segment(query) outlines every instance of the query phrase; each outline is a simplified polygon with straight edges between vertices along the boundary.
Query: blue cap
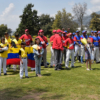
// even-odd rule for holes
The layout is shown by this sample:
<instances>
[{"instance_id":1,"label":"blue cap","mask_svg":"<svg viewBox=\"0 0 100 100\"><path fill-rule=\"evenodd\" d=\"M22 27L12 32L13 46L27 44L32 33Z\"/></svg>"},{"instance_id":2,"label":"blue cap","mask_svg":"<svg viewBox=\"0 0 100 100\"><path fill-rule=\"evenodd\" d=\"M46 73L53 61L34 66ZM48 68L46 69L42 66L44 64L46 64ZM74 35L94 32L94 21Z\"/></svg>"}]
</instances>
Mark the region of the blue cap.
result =
<instances>
[{"instance_id":1,"label":"blue cap","mask_svg":"<svg viewBox=\"0 0 100 100\"><path fill-rule=\"evenodd\" d=\"M94 31L94 33L97 33L97 31Z\"/></svg>"},{"instance_id":2,"label":"blue cap","mask_svg":"<svg viewBox=\"0 0 100 100\"><path fill-rule=\"evenodd\" d=\"M82 33L86 33L85 29L84 31L83 29Z\"/></svg>"},{"instance_id":3,"label":"blue cap","mask_svg":"<svg viewBox=\"0 0 100 100\"><path fill-rule=\"evenodd\" d=\"M64 32L67 33L66 29Z\"/></svg>"},{"instance_id":4,"label":"blue cap","mask_svg":"<svg viewBox=\"0 0 100 100\"><path fill-rule=\"evenodd\" d=\"M93 31L92 29L91 33L95 32Z\"/></svg>"},{"instance_id":5,"label":"blue cap","mask_svg":"<svg viewBox=\"0 0 100 100\"><path fill-rule=\"evenodd\" d=\"M100 31L98 31L98 34L100 34Z\"/></svg>"},{"instance_id":6,"label":"blue cap","mask_svg":"<svg viewBox=\"0 0 100 100\"><path fill-rule=\"evenodd\" d=\"M75 35L75 32L73 32L73 35Z\"/></svg>"},{"instance_id":7,"label":"blue cap","mask_svg":"<svg viewBox=\"0 0 100 100\"><path fill-rule=\"evenodd\" d=\"M77 29L76 33L80 32L78 31Z\"/></svg>"}]
</instances>

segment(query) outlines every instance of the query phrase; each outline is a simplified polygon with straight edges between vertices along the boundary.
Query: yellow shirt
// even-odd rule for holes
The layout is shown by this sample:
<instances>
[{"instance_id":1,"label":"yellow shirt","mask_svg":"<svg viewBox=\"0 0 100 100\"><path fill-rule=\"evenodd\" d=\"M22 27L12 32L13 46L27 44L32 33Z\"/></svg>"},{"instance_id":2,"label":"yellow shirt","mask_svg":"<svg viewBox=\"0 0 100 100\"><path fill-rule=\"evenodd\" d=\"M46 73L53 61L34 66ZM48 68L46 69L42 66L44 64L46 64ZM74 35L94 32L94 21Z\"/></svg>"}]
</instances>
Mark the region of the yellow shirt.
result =
<instances>
[{"instance_id":1,"label":"yellow shirt","mask_svg":"<svg viewBox=\"0 0 100 100\"><path fill-rule=\"evenodd\" d=\"M8 56L8 51L9 50L5 51L2 53L0 53L0 57L7 58ZM9 44L4 44L0 43L0 46L3 48L7 46Z\"/></svg>"},{"instance_id":2,"label":"yellow shirt","mask_svg":"<svg viewBox=\"0 0 100 100\"><path fill-rule=\"evenodd\" d=\"M10 36L7 40L5 37L5 44L8 44L10 49L11 45L11 41Z\"/></svg>"},{"instance_id":3,"label":"yellow shirt","mask_svg":"<svg viewBox=\"0 0 100 100\"><path fill-rule=\"evenodd\" d=\"M28 53L25 48L25 51L23 48L19 49L21 50L21 58L26 58L27 57L27 53Z\"/></svg>"},{"instance_id":4,"label":"yellow shirt","mask_svg":"<svg viewBox=\"0 0 100 100\"><path fill-rule=\"evenodd\" d=\"M18 39L18 42L15 38L13 41L15 42L17 48L21 48L21 44L22 40L20 39Z\"/></svg>"}]
</instances>

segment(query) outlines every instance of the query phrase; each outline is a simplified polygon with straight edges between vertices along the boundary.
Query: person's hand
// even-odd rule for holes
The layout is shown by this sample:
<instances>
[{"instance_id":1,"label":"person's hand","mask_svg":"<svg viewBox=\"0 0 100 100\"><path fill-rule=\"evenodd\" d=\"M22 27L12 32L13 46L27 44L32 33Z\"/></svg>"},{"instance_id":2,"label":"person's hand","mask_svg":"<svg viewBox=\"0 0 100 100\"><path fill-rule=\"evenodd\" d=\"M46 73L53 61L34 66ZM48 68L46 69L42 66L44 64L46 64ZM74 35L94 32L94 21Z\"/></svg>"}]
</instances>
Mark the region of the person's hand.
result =
<instances>
[{"instance_id":1,"label":"person's hand","mask_svg":"<svg viewBox=\"0 0 100 100\"><path fill-rule=\"evenodd\" d=\"M79 47L81 47L81 44L79 44Z\"/></svg>"},{"instance_id":2,"label":"person's hand","mask_svg":"<svg viewBox=\"0 0 100 100\"><path fill-rule=\"evenodd\" d=\"M40 43L45 44L44 40L43 42Z\"/></svg>"},{"instance_id":3,"label":"person's hand","mask_svg":"<svg viewBox=\"0 0 100 100\"><path fill-rule=\"evenodd\" d=\"M92 50L94 51L94 47Z\"/></svg>"},{"instance_id":4,"label":"person's hand","mask_svg":"<svg viewBox=\"0 0 100 100\"><path fill-rule=\"evenodd\" d=\"M46 43L46 48L48 46Z\"/></svg>"},{"instance_id":5,"label":"person's hand","mask_svg":"<svg viewBox=\"0 0 100 100\"><path fill-rule=\"evenodd\" d=\"M0 48L1 51L3 49L1 48Z\"/></svg>"},{"instance_id":6,"label":"person's hand","mask_svg":"<svg viewBox=\"0 0 100 100\"><path fill-rule=\"evenodd\" d=\"M38 55L39 59L42 55L40 55L42 54Z\"/></svg>"},{"instance_id":7,"label":"person's hand","mask_svg":"<svg viewBox=\"0 0 100 100\"><path fill-rule=\"evenodd\" d=\"M23 64L23 61L21 59L21 64Z\"/></svg>"}]
</instances>

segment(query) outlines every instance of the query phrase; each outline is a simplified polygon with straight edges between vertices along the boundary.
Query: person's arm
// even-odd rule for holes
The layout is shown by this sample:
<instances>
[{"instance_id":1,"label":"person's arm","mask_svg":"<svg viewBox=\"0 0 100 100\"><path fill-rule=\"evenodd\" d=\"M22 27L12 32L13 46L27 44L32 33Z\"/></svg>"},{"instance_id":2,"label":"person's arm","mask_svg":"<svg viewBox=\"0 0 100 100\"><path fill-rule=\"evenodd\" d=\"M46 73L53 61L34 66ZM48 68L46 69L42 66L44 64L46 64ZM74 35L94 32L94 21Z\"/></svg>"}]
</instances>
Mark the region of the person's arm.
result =
<instances>
[{"instance_id":1,"label":"person's arm","mask_svg":"<svg viewBox=\"0 0 100 100\"><path fill-rule=\"evenodd\" d=\"M44 52L44 49L42 47L41 56Z\"/></svg>"},{"instance_id":2,"label":"person's arm","mask_svg":"<svg viewBox=\"0 0 100 100\"><path fill-rule=\"evenodd\" d=\"M40 55L38 51L39 50L33 49L33 51L36 55Z\"/></svg>"},{"instance_id":3,"label":"person's arm","mask_svg":"<svg viewBox=\"0 0 100 100\"><path fill-rule=\"evenodd\" d=\"M0 48L0 50L7 51L9 47L8 44L6 47L2 48Z\"/></svg>"},{"instance_id":4,"label":"person's arm","mask_svg":"<svg viewBox=\"0 0 100 100\"><path fill-rule=\"evenodd\" d=\"M23 40L24 36L23 35L19 38L22 40Z\"/></svg>"},{"instance_id":5,"label":"person's arm","mask_svg":"<svg viewBox=\"0 0 100 100\"><path fill-rule=\"evenodd\" d=\"M23 64L23 62L21 58L21 50L19 50L19 58L22 64Z\"/></svg>"}]
</instances>

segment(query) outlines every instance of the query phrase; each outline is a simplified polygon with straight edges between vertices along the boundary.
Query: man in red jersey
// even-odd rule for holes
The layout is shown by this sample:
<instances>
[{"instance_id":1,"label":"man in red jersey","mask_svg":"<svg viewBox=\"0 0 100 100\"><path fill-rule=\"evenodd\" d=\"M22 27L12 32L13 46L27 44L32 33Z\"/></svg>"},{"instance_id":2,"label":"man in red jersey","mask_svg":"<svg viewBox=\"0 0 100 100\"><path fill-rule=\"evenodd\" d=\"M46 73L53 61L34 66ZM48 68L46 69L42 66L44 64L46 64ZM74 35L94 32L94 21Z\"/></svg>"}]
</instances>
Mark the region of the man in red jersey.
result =
<instances>
[{"instance_id":1,"label":"man in red jersey","mask_svg":"<svg viewBox=\"0 0 100 100\"><path fill-rule=\"evenodd\" d=\"M72 33L69 33L68 36L69 38L66 39L65 43L68 48L67 50L66 59L65 66L68 70L69 66L68 68L69 64L69 59L71 54L71 66L73 69L74 65L74 40L72 38Z\"/></svg>"},{"instance_id":2,"label":"man in red jersey","mask_svg":"<svg viewBox=\"0 0 100 100\"><path fill-rule=\"evenodd\" d=\"M22 40L26 43L26 46L30 46L31 42L32 44L32 38L30 34L29 36L29 30L27 29L25 29L25 34L24 34L19 38Z\"/></svg>"},{"instance_id":3,"label":"man in red jersey","mask_svg":"<svg viewBox=\"0 0 100 100\"><path fill-rule=\"evenodd\" d=\"M44 64L45 68L48 68L47 63L46 57L47 53L46 47L48 46L48 41L46 36L44 36L44 32L41 28L41 30L39 30L39 35L36 37L40 39L42 45L44 50L43 57Z\"/></svg>"},{"instance_id":4,"label":"man in red jersey","mask_svg":"<svg viewBox=\"0 0 100 100\"><path fill-rule=\"evenodd\" d=\"M63 60L63 56L64 58L64 63L66 59L66 52L67 48L64 46L66 46L65 42L68 37L66 36L66 32L65 30L62 34L62 39L64 51L63 50L61 62L62 64Z\"/></svg>"},{"instance_id":5,"label":"man in red jersey","mask_svg":"<svg viewBox=\"0 0 100 100\"><path fill-rule=\"evenodd\" d=\"M55 37L53 41L53 45L52 48L54 49L55 63L55 70L59 70L62 69L61 66L60 61L61 63L61 53L63 50L62 36L62 32L59 28L57 31L57 34L55 34Z\"/></svg>"},{"instance_id":6,"label":"man in red jersey","mask_svg":"<svg viewBox=\"0 0 100 100\"><path fill-rule=\"evenodd\" d=\"M57 30L53 30L53 34L50 38L51 48L51 58L50 67L51 69L54 65L55 67L54 60L54 49L52 49L53 41L55 37L56 31Z\"/></svg>"}]
</instances>

